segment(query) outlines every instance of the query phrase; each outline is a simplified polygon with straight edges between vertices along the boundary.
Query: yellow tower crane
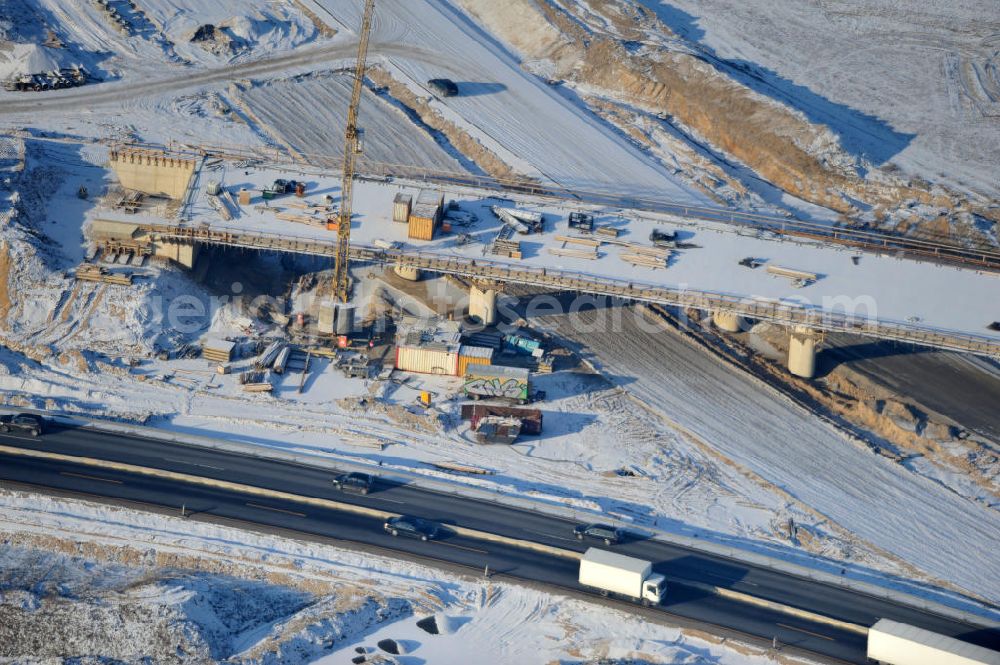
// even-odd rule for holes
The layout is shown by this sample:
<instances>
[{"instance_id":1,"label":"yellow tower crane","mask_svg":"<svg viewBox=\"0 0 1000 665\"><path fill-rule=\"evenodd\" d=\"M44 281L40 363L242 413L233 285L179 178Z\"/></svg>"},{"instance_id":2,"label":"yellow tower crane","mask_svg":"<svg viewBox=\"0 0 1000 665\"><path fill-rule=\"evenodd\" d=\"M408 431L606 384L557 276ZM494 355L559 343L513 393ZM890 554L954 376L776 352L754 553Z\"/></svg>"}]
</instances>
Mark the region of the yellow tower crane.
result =
<instances>
[{"instance_id":1,"label":"yellow tower crane","mask_svg":"<svg viewBox=\"0 0 1000 665\"><path fill-rule=\"evenodd\" d=\"M349 260L353 186L357 156L361 151L357 121L366 65L367 52L374 6L374 0L366 0L360 33L360 37L351 98L346 124L343 167L342 191L339 215L335 224L328 223L328 229L338 231L338 243L335 264L334 287L335 295L340 302L349 302Z\"/></svg>"}]
</instances>

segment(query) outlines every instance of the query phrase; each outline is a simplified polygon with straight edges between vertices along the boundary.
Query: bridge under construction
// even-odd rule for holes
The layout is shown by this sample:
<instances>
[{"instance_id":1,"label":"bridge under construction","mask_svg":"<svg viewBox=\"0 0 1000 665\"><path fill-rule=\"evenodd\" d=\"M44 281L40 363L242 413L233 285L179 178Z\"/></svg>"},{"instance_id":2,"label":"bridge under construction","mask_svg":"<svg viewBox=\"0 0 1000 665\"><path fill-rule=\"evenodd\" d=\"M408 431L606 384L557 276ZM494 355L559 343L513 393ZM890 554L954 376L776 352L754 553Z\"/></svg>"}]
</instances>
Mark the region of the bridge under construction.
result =
<instances>
[{"instance_id":1,"label":"bridge under construction","mask_svg":"<svg viewBox=\"0 0 1000 665\"><path fill-rule=\"evenodd\" d=\"M626 199L561 191L531 183L385 169L358 177L350 261L391 265L402 275L417 279L421 271L474 278L472 305L487 323L495 316L496 291L510 283L709 311L721 329L736 331L745 319L770 321L790 327L790 371L806 377L813 373L815 348L823 331L841 331L938 348L1000 357L1000 332L991 326L1000 316L996 295L1000 282L1000 252L803 221L676 205L666 201ZM325 219L336 212L337 175L277 162L248 161L246 156L208 152L183 155L195 165L183 196L168 204L151 196L145 204L123 205L133 190L116 191L91 213L88 235L101 249L163 256L193 266L199 246L208 245L336 257L338 235L327 230ZM452 203L430 213L425 226L415 227L416 208L400 218L399 204L429 189ZM135 170L160 168L142 156L116 169L123 184ZM495 215L498 205L540 223L508 225ZM303 183L297 197L273 190L273 181ZM598 220L593 229L573 228L570 212ZM230 186L219 183L236 170L240 181ZM646 241L653 228L670 242ZM114 155L148 154L128 146Z\"/></svg>"}]
</instances>

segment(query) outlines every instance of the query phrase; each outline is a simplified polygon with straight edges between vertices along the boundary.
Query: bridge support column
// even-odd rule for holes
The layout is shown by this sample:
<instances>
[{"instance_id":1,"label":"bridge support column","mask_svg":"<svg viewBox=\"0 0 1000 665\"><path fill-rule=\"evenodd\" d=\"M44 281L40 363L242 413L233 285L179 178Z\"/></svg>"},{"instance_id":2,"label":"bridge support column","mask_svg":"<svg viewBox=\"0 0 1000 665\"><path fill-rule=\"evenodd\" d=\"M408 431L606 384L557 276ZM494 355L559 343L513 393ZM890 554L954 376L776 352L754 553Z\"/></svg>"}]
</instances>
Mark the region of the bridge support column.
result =
<instances>
[{"instance_id":1,"label":"bridge support column","mask_svg":"<svg viewBox=\"0 0 1000 665\"><path fill-rule=\"evenodd\" d=\"M163 241L156 241L153 247L153 255L167 258L189 269L193 269L198 255L198 245L193 243Z\"/></svg>"},{"instance_id":2,"label":"bridge support column","mask_svg":"<svg viewBox=\"0 0 1000 665\"><path fill-rule=\"evenodd\" d=\"M732 312L721 310L717 310L712 313L713 324L719 329L726 332L734 333L742 331L743 317Z\"/></svg>"},{"instance_id":3,"label":"bridge support column","mask_svg":"<svg viewBox=\"0 0 1000 665\"><path fill-rule=\"evenodd\" d=\"M790 334L788 358L788 370L794 375L804 378L810 379L814 377L815 373L816 347L821 338L821 333L806 327L795 325Z\"/></svg>"},{"instance_id":4,"label":"bridge support column","mask_svg":"<svg viewBox=\"0 0 1000 665\"><path fill-rule=\"evenodd\" d=\"M396 264L393 269L394 273L401 278L406 280L415 282L420 280L422 275L420 269L418 268L401 264Z\"/></svg>"},{"instance_id":5,"label":"bridge support column","mask_svg":"<svg viewBox=\"0 0 1000 665\"><path fill-rule=\"evenodd\" d=\"M468 311L469 316L476 319L481 323L485 325L492 325L496 323L497 315L497 293L495 289L480 289L475 284L470 287L470 297Z\"/></svg>"}]
</instances>

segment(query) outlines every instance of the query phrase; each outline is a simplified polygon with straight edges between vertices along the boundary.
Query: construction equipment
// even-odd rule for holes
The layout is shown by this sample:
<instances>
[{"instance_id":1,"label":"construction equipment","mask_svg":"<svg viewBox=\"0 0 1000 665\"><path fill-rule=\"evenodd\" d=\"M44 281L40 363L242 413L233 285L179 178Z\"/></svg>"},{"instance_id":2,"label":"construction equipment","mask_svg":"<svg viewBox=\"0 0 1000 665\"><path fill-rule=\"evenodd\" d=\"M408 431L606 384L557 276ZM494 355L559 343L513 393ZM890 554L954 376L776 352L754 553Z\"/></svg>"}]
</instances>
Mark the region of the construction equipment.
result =
<instances>
[{"instance_id":1,"label":"construction equipment","mask_svg":"<svg viewBox=\"0 0 1000 665\"><path fill-rule=\"evenodd\" d=\"M672 248L677 247L677 235L676 231L663 231L654 228L650 233L649 240L656 246L661 247Z\"/></svg>"},{"instance_id":2,"label":"construction equipment","mask_svg":"<svg viewBox=\"0 0 1000 665\"><path fill-rule=\"evenodd\" d=\"M359 133L357 125L358 109L360 104L374 4L374 0L366 0L359 38L359 44L353 84L351 101L349 106L345 134L342 189L339 217L336 227L338 234L338 243L335 264L335 295L342 302L346 303L349 299L349 260L353 186L357 156L360 150ZM333 230L329 224L328 229Z\"/></svg>"},{"instance_id":3,"label":"construction equipment","mask_svg":"<svg viewBox=\"0 0 1000 665\"><path fill-rule=\"evenodd\" d=\"M570 212L568 220L568 224L569 228L575 228L584 231L592 231L594 227L594 219L592 215L580 212Z\"/></svg>"}]
</instances>

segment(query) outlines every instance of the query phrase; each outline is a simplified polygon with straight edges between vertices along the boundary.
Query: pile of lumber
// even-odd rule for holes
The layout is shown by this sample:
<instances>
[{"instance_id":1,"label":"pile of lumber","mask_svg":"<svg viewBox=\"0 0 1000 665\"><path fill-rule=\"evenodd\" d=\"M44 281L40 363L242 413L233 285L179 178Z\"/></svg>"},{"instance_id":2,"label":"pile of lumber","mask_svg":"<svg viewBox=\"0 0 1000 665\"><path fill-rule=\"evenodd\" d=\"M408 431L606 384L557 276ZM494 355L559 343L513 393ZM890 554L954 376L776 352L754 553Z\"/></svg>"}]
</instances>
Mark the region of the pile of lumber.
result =
<instances>
[{"instance_id":1,"label":"pile of lumber","mask_svg":"<svg viewBox=\"0 0 1000 665\"><path fill-rule=\"evenodd\" d=\"M330 212L330 206L300 201L286 201L282 204L288 207L304 210L310 213L315 213L326 214Z\"/></svg>"},{"instance_id":2,"label":"pile of lumber","mask_svg":"<svg viewBox=\"0 0 1000 665\"><path fill-rule=\"evenodd\" d=\"M111 273L104 268L93 264L85 264L80 265L76 270L75 277L77 280L107 283L128 286L132 284L132 275L125 273Z\"/></svg>"},{"instance_id":3,"label":"pile of lumber","mask_svg":"<svg viewBox=\"0 0 1000 665\"><path fill-rule=\"evenodd\" d=\"M273 388L272 384L266 379L266 372L256 371L246 371L239 374L239 381L243 388L244 392L271 392Z\"/></svg>"},{"instance_id":4,"label":"pile of lumber","mask_svg":"<svg viewBox=\"0 0 1000 665\"><path fill-rule=\"evenodd\" d=\"M515 229L507 224L504 224L490 245L490 253L495 255L518 259L522 257L520 241L513 238Z\"/></svg>"},{"instance_id":5,"label":"pile of lumber","mask_svg":"<svg viewBox=\"0 0 1000 665\"><path fill-rule=\"evenodd\" d=\"M298 223L325 229L327 228L327 220L307 215L279 212L275 216L280 220Z\"/></svg>"},{"instance_id":6,"label":"pile of lumber","mask_svg":"<svg viewBox=\"0 0 1000 665\"><path fill-rule=\"evenodd\" d=\"M288 344L283 341L277 340L271 343L258 358L255 362L254 365L257 370L263 370L273 366Z\"/></svg>"},{"instance_id":7,"label":"pile of lumber","mask_svg":"<svg viewBox=\"0 0 1000 665\"><path fill-rule=\"evenodd\" d=\"M202 350L202 357L213 362L223 364L227 363L231 361L235 343L230 341L224 340L211 339L204 342Z\"/></svg>"},{"instance_id":8,"label":"pile of lumber","mask_svg":"<svg viewBox=\"0 0 1000 665\"><path fill-rule=\"evenodd\" d=\"M595 260L599 258L598 249L601 245L601 241L588 238L570 236L556 235L555 240L562 243L561 247L548 248L548 252L553 255L578 258L582 258L590 260Z\"/></svg>"},{"instance_id":9,"label":"pile of lumber","mask_svg":"<svg viewBox=\"0 0 1000 665\"><path fill-rule=\"evenodd\" d=\"M818 274L800 270L793 269L775 265L768 265L765 270L771 275L783 277L790 279L795 287L799 287L806 286L818 280Z\"/></svg>"},{"instance_id":10,"label":"pile of lumber","mask_svg":"<svg viewBox=\"0 0 1000 665\"><path fill-rule=\"evenodd\" d=\"M209 194L207 195L207 199L211 207L217 211L223 219L225 221L232 221L232 215L226 203L217 196Z\"/></svg>"}]
</instances>

